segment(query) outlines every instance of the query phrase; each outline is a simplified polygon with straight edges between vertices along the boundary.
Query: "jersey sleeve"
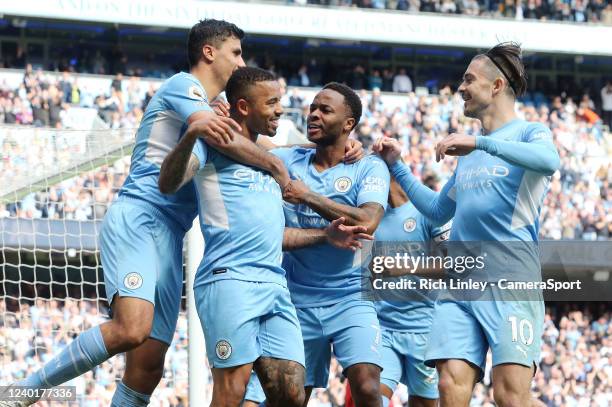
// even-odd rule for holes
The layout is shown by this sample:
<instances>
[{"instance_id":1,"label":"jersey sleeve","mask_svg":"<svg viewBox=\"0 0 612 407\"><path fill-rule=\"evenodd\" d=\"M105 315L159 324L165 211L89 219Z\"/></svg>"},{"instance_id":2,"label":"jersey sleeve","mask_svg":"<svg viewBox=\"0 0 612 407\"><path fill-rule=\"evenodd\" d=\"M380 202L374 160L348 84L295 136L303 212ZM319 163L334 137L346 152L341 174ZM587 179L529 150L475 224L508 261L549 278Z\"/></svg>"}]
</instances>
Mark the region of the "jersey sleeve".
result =
<instances>
[{"instance_id":1,"label":"jersey sleeve","mask_svg":"<svg viewBox=\"0 0 612 407\"><path fill-rule=\"evenodd\" d=\"M167 109L176 112L181 120L186 122L191 115L199 111L213 111L209 105L205 91L199 83L195 79L185 76L176 76L171 82L167 84L163 98L164 103Z\"/></svg>"},{"instance_id":2,"label":"jersey sleeve","mask_svg":"<svg viewBox=\"0 0 612 407\"><path fill-rule=\"evenodd\" d=\"M449 240L452 224L452 220L441 226L435 227L430 223L429 227L431 238L434 242L434 243L439 244L445 241Z\"/></svg>"},{"instance_id":3,"label":"jersey sleeve","mask_svg":"<svg viewBox=\"0 0 612 407\"><path fill-rule=\"evenodd\" d=\"M369 202L379 203L385 210L387 206L390 180L390 175L386 164L379 158L375 156L368 156L362 159L365 167L358 181L357 202L357 207Z\"/></svg>"},{"instance_id":4,"label":"jersey sleeve","mask_svg":"<svg viewBox=\"0 0 612 407\"><path fill-rule=\"evenodd\" d=\"M195 155L199 162L199 169L201 170L206 164L206 163L208 156L208 147L204 141L203 139L198 138L191 153Z\"/></svg>"},{"instance_id":5,"label":"jersey sleeve","mask_svg":"<svg viewBox=\"0 0 612 407\"><path fill-rule=\"evenodd\" d=\"M560 160L559 155L552 141L552 136L549 129L539 123L529 123L522 136L520 141L512 141L497 139L487 136L476 136L476 148L503 159L511 164L546 175L551 175L560 167Z\"/></svg>"},{"instance_id":6,"label":"jersey sleeve","mask_svg":"<svg viewBox=\"0 0 612 407\"><path fill-rule=\"evenodd\" d=\"M456 208L456 202L455 171L439 193L433 191L421 183L412 173L409 167L399 160L390 167L391 173L411 200L419 212L431 220L437 223L443 223L447 222L454 216ZM460 159L458 165L462 164Z\"/></svg>"},{"instance_id":7,"label":"jersey sleeve","mask_svg":"<svg viewBox=\"0 0 612 407\"><path fill-rule=\"evenodd\" d=\"M285 167L288 167L290 161L295 152L295 148L289 147L284 147L280 148L276 148L269 150L270 153L276 156L282 160Z\"/></svg>"}]
</instances>

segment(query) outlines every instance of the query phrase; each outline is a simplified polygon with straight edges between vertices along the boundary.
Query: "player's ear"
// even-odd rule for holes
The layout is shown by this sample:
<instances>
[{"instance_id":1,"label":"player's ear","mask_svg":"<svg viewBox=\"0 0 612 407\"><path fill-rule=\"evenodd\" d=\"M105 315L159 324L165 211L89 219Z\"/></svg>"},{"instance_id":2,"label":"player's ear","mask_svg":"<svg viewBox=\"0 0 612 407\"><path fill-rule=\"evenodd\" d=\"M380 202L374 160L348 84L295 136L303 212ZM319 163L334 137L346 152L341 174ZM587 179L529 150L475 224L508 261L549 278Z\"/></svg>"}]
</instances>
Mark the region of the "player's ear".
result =
<instances>
[{"instance_id":1,"label":"player's ear","mask_svg":"<svg viewBox=\"0 0 612 407\"><path fill-rule=\"evenodd\" d=\"M215 58L216 48L209 44L204 44L202 48L202 51L203 59L210 63L214 61Z\"/></svg>"},{"instance_id":2,"label":"player's ear","mask_svg":"<svg viewBox=\"0 0 612 407\"><path fill-rule=\"evenodd\" d=\"M352 117L350 117L345 120L345 123L343 127L343 130L348 133L352 130L355 122L355 119Z\"/></svg>"},{"instance_id":3,"label":"player's ear","mask_svg":"<svg viewBox=\"0 0 612 407\"><path fill-rule=\"evenodd\" d=\"M497 77L493 82L493 87L492 92L493 90L493 95L496 95L500 93L504 90L506 83L501 77Z\"/></svg>"},{"instance_id":4,"label":"player's ear","mask_svg":"<svg viewBox=\"0 0 612 407\"><path fill-rule=\"evenodd\" d=\"M249 108L248 103L246 100L247 99L238 99L237 103L236 101L236 106L237 110L241 115L246 116L247 116L249 112Z\"/></svg>"}]
</instances>

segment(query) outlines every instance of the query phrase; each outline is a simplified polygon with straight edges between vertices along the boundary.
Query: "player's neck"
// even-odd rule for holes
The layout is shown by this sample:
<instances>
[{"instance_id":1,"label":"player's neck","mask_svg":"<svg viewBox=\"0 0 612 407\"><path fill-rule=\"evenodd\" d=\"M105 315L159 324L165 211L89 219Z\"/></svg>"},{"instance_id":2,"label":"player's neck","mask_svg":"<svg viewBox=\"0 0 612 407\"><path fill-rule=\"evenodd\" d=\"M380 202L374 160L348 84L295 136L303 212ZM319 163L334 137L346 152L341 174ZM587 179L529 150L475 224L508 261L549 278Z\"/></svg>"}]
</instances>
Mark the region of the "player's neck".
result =
<instances>
[{"instance_id":1,"label":"player's neck","mask_svg":"<svg viewBox=\"0 0 612 407\"><path fill-rule=\"evenodd\" d=\"M395 182L390 183L390 189L388 199L389 204L392 208L396 208L401 206L405 204L409 201L408 197L401 187Z\"/></svg>"},{"instance_id":2,"label":"player's neck","mask_svg":"<svg viewBox=\"0 0 612 407\"><path fill-rule=\"evenodd\" d=\"M214 77L208 69L201 63L191 69L190 72L200 82L204 89L206 93L207 99L209 102L213 100L223 91L223 87L218 84Z\"/></svg>"},{"instance_id":3,"label":"player's neck","mask_svg":"<svg viewBox=\"0 0 612 407\"><path fill-rule=\"evenodd\" d=\"M510 103L506 103L500 106L491 105L484 113L480 119L483 130L483 135L488 135L517 118L514 108L514 102Z\"/></svg>"},{"instance_id":4,"label":"player's neck","mask_svg":"<svg viewBox=\"0 0 612 407\"><path fill-rule=\"evenodd\" d=\"M249 129L247 125L246 120L234 114L230 113L230 118L240 125L241 129L242 129L241 132L236 132L239 134L255 143L256 142L258 137L258 133L252 133Z\"/></svg>"},{"instance_id":5,"label":"player's neck","mask_svg":"<svg viewBox=\"0 0 612 407\"><path fill-rule=\"evenodd\" d=\"M345 142L341 146L338 142L331 145L317 145L316 150L315 156L313 162L317 170L321 171L335 166L342 162L343 162L345 153Z\"/></svg>"}]
</instances>

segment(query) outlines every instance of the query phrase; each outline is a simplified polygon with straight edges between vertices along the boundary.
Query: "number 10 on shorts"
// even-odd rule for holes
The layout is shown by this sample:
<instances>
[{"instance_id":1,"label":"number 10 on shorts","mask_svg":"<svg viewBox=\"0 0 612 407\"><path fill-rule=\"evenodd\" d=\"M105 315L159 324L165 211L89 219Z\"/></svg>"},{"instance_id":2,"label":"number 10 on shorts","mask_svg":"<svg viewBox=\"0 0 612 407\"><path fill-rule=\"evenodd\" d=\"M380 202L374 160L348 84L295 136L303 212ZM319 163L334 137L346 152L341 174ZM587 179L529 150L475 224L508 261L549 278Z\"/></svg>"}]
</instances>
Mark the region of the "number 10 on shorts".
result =
<instances>
[{"instance_id":1,"label":"number 10 on shorts","mask_svg":"<svg viewBox=\"0 0 612 407\"><path fill-rule=\"evenodd\" d=\"M533 336L533 326L531 322L526 319L522 319L518 320L517 316L510 316L508 319L511 325L512 335L512 342L518 342L520 334L520 339L523 344L528 346L532 344L534 339Z\"/></svg>"}]
</instances>

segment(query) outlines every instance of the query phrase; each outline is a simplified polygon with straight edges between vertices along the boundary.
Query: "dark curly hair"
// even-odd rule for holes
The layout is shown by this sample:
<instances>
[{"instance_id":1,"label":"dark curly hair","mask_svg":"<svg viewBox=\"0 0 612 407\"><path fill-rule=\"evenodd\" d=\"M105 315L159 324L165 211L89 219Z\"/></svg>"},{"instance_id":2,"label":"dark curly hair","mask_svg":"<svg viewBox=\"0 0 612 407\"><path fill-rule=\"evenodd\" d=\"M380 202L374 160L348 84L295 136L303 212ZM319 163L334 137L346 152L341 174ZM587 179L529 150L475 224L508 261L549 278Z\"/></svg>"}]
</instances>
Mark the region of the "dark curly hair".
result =
<instances>
[{"instance_id":1,"label":"dark curly hair","mask_svg":"<svg viewBox=\"0 0 612 407\"><path fill-rule=\"evenodd\" d=\"M210 44L217 48L220 47L222 42L232 36L240 39L244 39L244 31L239 28L234 24L223 20L208 19L204 19L195 24L191 29L188 35L187 47L189 64L191 68L196 65L202 57L202 49L205 44Z\"/></svg>"},{"instance_id":2,"label":"dark curly hair","mask_svg":"<svg viewBox=\"0 0 612 407\"><path fill-rule=\"evenodd\" d=\"M228 102L231 108L234 108L237 101L242 98L246 98L247 94L249 88L259 82L274 81L278 79L272 72L258 68L252 67L241 67L234 71L227 83L225 91Z\"/></svg>"}]
</instances>

